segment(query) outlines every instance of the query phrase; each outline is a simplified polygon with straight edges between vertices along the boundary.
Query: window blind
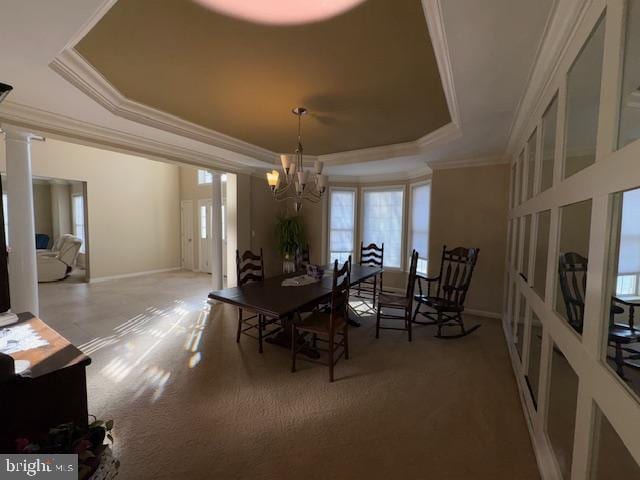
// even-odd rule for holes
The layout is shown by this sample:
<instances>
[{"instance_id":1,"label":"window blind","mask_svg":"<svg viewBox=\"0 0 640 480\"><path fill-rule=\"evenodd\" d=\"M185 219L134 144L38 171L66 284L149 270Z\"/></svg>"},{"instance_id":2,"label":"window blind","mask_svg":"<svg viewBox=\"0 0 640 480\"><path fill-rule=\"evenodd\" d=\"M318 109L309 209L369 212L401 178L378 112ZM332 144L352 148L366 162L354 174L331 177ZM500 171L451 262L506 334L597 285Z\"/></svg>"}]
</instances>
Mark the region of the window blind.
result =
<instances>
[{"instance_id":1,"label":"window blind","mask_svg":"<svg viewBox=\"0 0 640 480\"><path fill-rule=\"evenodd\" d=\"M355 191L351 190L330 190L330 259L332 263L337 259L340 262L345 262L349 256L353 254L354 236L355 200Z\"/></svg>"},{"instance_id":2,"label":"window blind","mask_svg":"<svg viewBox=\"0 0 640 480\"><path fill-rule=\"evenodd\" d=\"M403 217L403 189L387 189L383 190L365 190L363 197L363 241L365 245L374 243L379 246L384 242L384 266L398 268L402 267L402 239Z\"/></svg>"}]
</instances>

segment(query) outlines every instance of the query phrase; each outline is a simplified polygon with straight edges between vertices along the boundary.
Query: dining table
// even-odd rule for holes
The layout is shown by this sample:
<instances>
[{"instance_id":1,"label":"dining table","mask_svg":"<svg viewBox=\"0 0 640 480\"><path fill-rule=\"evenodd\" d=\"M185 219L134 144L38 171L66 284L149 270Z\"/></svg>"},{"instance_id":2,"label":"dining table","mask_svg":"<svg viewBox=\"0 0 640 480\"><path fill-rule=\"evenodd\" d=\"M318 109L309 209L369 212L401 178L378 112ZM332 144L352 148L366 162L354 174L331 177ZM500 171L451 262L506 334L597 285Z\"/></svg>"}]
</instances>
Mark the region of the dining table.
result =
<instances>
[{"instance_id":1,"label":"dining table","mask_svg":"<svg viewBox=\"0 0 640 480\"><path fill-rule=\"evenodd\" d=\"M232 287L210 292L208 298L214 301L225 303L263 315L269 319L281 321L282 329L264 341L287 348L291 348L292 336L291 324L296 313L309 311L318 305L328 302L332 291L333 271L333 264L325 267L324 274L322 278L311 284L295 286L282 286L284 280L304 274L304 271L278 275L237 287ZM352 264L350 275L350 286L356 285L383 272L381 267ZM315 349L307 346L300 352L308 356L317 358L319 354ZM295 341L305 341L300 338Z\"/></svg>"}]
</instances>

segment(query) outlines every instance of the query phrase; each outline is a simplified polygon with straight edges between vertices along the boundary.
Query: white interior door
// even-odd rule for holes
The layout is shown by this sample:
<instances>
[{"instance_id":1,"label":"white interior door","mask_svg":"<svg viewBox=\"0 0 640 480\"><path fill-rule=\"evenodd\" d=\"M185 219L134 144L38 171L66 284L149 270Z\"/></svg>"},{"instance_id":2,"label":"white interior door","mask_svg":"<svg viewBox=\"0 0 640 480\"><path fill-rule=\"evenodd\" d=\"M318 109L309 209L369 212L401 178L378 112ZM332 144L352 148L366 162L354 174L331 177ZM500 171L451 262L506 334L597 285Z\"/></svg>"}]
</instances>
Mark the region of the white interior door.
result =
<instances>
[{"instance_id":1,"label":"white interior door","mask_svg":"<svg viewBox=\"0 0 640 480\"><path fill-rule=\"evenodd\" d=\"M194 266L193 255L194 251L193 236L194 231L193 212L193 200L185 200L181 202L181 265L183 269L193 270Z\"/></svg>"},{"instance_id":2,"label":"white interior door","mask_svg":"<svg viewBox=\"0 0 640 480\"><path fill-rule=\"evenodd\" d=\"M203 272L211 273L212 238L212 230L211 226L212 212L212 200L210 199L198 200L198 210L199 228L198 232L199 242L199 270Z\"/></svg>"}]
</instances>

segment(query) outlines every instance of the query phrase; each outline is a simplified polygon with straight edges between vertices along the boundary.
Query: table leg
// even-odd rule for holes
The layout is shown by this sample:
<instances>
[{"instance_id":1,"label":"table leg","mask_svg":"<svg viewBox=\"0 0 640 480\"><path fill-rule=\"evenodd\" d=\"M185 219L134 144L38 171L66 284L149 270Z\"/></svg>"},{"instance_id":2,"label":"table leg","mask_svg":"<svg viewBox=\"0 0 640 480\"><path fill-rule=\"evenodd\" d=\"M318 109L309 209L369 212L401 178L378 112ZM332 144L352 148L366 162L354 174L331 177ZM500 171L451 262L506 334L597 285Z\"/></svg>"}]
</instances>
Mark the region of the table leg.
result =
<instances>
[{"instance_id":1,"label":"table leg","mask_svg":"<svg viewBox=\"0 0 640 480\"><path fill-rule=\"evenodd\" d=\"M265 339L266 342L275 345L291 350L292 339L291 332L291 325L293 320L292 316L288 316L281 319L282 325L282 329L277 333ZM298 334L296 340L300 345L304 344L304 346L297 352L311 358L316 359L320 357L320 354L317 349L310 345L308 343L305 335Z\"/></svg>"}]
</instances>

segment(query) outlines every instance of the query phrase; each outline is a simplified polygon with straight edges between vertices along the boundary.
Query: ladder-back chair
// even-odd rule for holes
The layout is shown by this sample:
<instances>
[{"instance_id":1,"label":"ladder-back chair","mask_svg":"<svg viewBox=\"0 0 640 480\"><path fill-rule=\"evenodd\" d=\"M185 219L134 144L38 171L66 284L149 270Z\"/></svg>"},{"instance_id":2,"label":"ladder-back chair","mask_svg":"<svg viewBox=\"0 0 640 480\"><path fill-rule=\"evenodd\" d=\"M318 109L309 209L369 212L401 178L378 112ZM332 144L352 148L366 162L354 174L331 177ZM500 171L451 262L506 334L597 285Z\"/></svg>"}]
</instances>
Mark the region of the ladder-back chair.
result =
<instances>
[{"instance_id":1,"label":"ladder-back chair","mask_svg":"<svg viewBox=\"0 0 640 480\"><path fill-rule=\"evenodd\" d=\"M375 338L379 338L379 330L400 330L408 332L408 341L412 341L412 319L411 315L417 271L418 252L414 249L411 256L410 268L405 295L397 295L385 293L379 293L377 304L376 327L376 331ZM381 319L400 320L404 323L404 327L381 326ZM388 310L402 311L402 315L389 313Z\"/></svg>"},{"instance_id":2,"label":"ladder-back chair","mask_svg":"<svg viewBox=\"0 0 640 480\"><path fill-rule=\"evenodd\" d=\"M308 245L303 247L299 247L296 251L295 258L296 270L304 271L309 263L310 265L310 250Z\"/></svg>"},{"instance_id":3,"label":"ladder-back chair","mask_svg":"<svg viewBox=\"0 0 640 480\"><path fill-rule=\"evenodd\" d=\"M379 248L374 242L366 246L361 241L360 250L359 264L363 266L372 266L382 268L384 259L384 242ZM382 292L383 278L383 273L362 281L357 286L357 293L355 296L366 299L371 299L375 309L378 294Z\"/></svg>"},{"instance_id":4,"label":"ladder-back chair","mask_svg":"<svg viewBox=\"0 0 640 480\"><path fill-rule=\"evenodd\" d=\"M263 281L265 278L265 274L262 248L258 256L248 249L241 255L236 249L236 264L237 282L239 287L255 282ZM275 323L275 320L269 321L261 314L255 314L248 317L243 317L243 308L238 308L238 325L237 329L236 342L239 343L242 334L257 339L259 344L259 352L263 353L263 339L277 332L278 328L269 332L265 332L266 326ZM257 330L257 336L252 334L253 330Z\"/></svg>"},{"instance_id":5,"label":"ladder-back chair","mask_svg":"<svg viewBox=\"0 0 640 480\"><path fill-rule=\"evenodd\" d=\"M338 261L335 259L330 306L328 311L316 310L303 320L298 313L298 322L292 322L292 339L298 339L298 334L311 333L313 338L313 345L316 349L319 340L327 343L328 349L318 349L327 353L327 359L326 363L309 359L306 360L327 365L329 369L329 378L332 383L334 379L334 366L344 354L345 359L349 359L348 326L348 309L350 282L350 261L347 261L338 269ZM291 341L292 353L292 372L296 372L296 362L297 354L304 346L304 342Z\"/></svg>"},{"instance_id":6,"label":"ladder-back chair","mask_svg":"<svg viewBox=\"0 0 640 480\"><path fill-rule=\"evenodd\" d=\"M425 325L437 325L437 338L459 338L467 335L478 329L482 325L478 324L466 330L463 319L464 305L480 250L476 248L458 247L448 251L445 244L443 248L439 273L437 277L426 277L418 275L417 280L419 292L414 298L418 304L413 316L414 323ZM442 327L459 326L461 333L454 335L442 334ZM424 316L428 321L416 321L418 314ZM423 306L427 307L426 311L420 311ZM426 292L423 286L423 282L426 282Z\"/></svg>"},{"instance_id":7,"label":"ladder-back chair","mask_svg":"<svg viewBox=\"0 0 640 480\"><path fill-rule=\"evenodd\" d=\"M572 328L581 333L583 329L584 310L585 304L586 280L588 265L588 259L577 253L573 252L560 253L558 266L559 280L559 284L566 312L568 322Z\"/></svg>"},{"instance_id":8,"label":"ladder-back chair","mask_svg":"<svg viewBox=\"0 0 640 480\"><path fill-rule=\"evenodd\" d=\"M626 301L613 296L611 300L609 316L608 345L614 349L614 355L607 355L608 358L614 362L617 375L626 380L624 368L629 367L636 369L640 368L635 362L640 358L640 351L630 346L640 341L640 331L635 326L635 308L640 306L640 303ZM581 333L583 329L586 288L586 278L588 267L588 259L575 252L560 253L558 269L560 288L567 315L568 321L572 328ZM616 322L616 316L626 315L627 319L626 323Z\"/></svg>"}]
</instances>

